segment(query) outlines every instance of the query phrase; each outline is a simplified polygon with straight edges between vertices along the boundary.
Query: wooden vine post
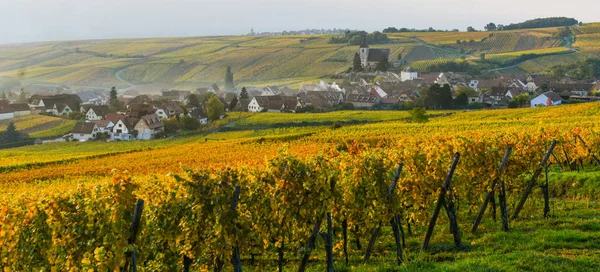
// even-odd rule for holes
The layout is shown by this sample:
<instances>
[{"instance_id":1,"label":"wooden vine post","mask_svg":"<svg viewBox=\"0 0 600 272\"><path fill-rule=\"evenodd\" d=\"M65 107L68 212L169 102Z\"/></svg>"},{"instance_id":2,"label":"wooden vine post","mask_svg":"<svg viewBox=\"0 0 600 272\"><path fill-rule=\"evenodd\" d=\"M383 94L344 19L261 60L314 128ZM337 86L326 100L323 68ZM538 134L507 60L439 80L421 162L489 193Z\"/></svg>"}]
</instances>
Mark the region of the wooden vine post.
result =
<instances>
[{"instance_id":1,"label":"wooden vine post","mask_svg":"<svg viewBox=\"0 0 600 272\"><path fill-rule=\"evenodd\" d=\"M500 180L506 166L509 157L512 151L512 147L509 146L506 150L505 154L499 167L498 177L494 179L491 185L491 190L487 193L483 203L479 210L472 228L471 233L475 233L482 219L488 204L493 198L493 193L498 182ZM504 196L504 201L502 201L502 197L498 197L500 198L500 202L501 214L503 209L504 204L504 213L506 212L506 200ZM505 189L501 187L501 191L499 195L505 195ZM502 213L503 226L505 218Z\"/></svg>"},{"instance_id":2,"label":"wooden vine post","mask_svg":"<svg viewBox=\"0 0 600 272\"><path fill-rule=\"evenodd\" d=\"M547 218L549 214L550 210L549 199L549 176L548 178L549 170L548 171L549 167L548 163L545 167L545 183L541 185L544 197L544 218Z\"/></svg>"},{"instance_id":3,"label":"wooden vine post","mask_svg":"<svg viewBox=\"0 0 600 272\"><path fill-rule=\"evenodd\" d=\"M448 171L443 185L440 189L440 192L430 221L428 225L427 231L422 244L422 249L426 250L428 246L436 224L437 218L443 205L445 206L445 202L446 194L447 190L451 190L451 181L455 170L460 158L460 154L456 153L454 157L450 167ZM447 205L447 211L449 216L454 218L449 218L451 222L451 228L455 237L455 242L460 242L460 234L456 224L456 230L455 227L456 220L455 215L455 210L452 209L453 205L449 207ZM460 243L455 246L459 247Z\"/></svg>"},{"instance_id":4,"label":"wooden vine post","mask_svg":"<svg viewBox=\"0 0 600 272\"><path fill-rule=\"evenodd\" d=\"M323 217L325 217L321 214L317 216L317 217L310 236L302 258L301 261L300 267L299 267L298 271L301 272L305 271L310 257L310 254L313 248L315 248L316 240L317 236L319 232Z\"/></svg>"},{"instance_id":5,"label":"wooden vine post","mask_svg":"<svg viewBox=\"0 0 600 272\"><path fill-rule=\"evenodd\" d=\"M392 218L390 222L394 234L394 238L396 246L396 261L399 265L402 261L402 246L400 242L402 238L400 233L401 225L399 219L399 215L395 214ZM393 203L393 193L395 189L401 174L403 166L403 164L399 163L395 173L394 178L391 183L388 192L388 202L391 206ZM378 226L373 229L371 237L368 244L364 259L364 262L368 262L372 253L373 248L379 231L381 227L381 222L379 222Z\"/></svg>"},{"instance_id":6,"label":"wooden vine post","mask_svg":"<svg viewBox=\"0 0 600 272\"><path fill-rule=\"evenodd\" d=\"M144 200L138 199L136 204L135 209L133 214L132 223L130 227L130 236L128 239L128 244L132 246L135 242L139 228L143 209L144 205ZM126 267L125 271L130 271L137 272L136 259L136 253L135 249L131 252L126 253L127 258L125 266ZM131 260L128 259L131 258Z\"/></svg>"},{"instance_id":7,"label":"wooden vine post","mask_svg":"<svg viewBox=\"0 0 600 272\"><path fill-rule=\"evenodd\" d=\"M242 272L242 264L240 255L239 246L237 242L237 228L234 226L232 231L233 233L234 240L236 240L233 254L231 262L233 266L235 272ZM241 191L240 186L235 186L234 188L233 197L230 210L231 209L233 216L232 220L235 225L235 219L237 216L237 206L239 202L240 192Z\"/></svg>"},{"instance_id":8,"label":"wooden vine post","mask_svg":"<svg viewBox=\"0 0 600 272\"><path fill-rule=\"evenodd\" d=\"M327 263L327 272L334 272L333 251L333 235L332 220L332 216L330 212L326 212L327 228L327 232L325 236L325 244Z\"/></svg>"},{"instance_id":9,"label":"wooden vine post","mask_svg":"<svg viewBox=\"0 0 600 272\"><path fill-rule=\"evenodd\" d=\"M530 194L537 179L546 165L548 160L554 149L557 143L556 140L553 140L547 152L540 163L540 167L535 171L524 192L519 202L515 208L514 212L511 219L514 220L517 218L527 199L529 194Z\"/></svg>"},{"instance_id":10,"label":"wooden vine post","mask_svg":"<svg viewBox=\"0 0 600 272\"><path fill-rule=\"evenodd\" d=\"M593 154L591 149L582 138L580 135L577 135L577 139L579 139L584 146L588 151L588 152L594 160L599 167L600 165L600 160Z\"/></svg>"}]
</instances>

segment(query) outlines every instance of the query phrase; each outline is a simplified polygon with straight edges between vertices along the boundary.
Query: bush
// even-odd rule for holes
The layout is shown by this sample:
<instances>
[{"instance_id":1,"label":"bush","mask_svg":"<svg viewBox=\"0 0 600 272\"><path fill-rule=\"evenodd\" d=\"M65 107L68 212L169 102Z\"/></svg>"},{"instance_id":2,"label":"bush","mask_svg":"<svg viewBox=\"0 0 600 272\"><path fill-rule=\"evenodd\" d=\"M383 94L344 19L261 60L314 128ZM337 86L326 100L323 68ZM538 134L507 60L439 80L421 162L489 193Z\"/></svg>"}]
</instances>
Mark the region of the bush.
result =
<instances>
[{"instance_id":1,"label":"bush","mask_svg":"<svg viewBox=\"0 0 600 272\"><path fill-rule=\"evenodd\" d=\"M424 123L429 121L428 118L426 111L422 108L418 107L415 107L410 111L411 121L415 123Z\"/></svg>"}]
</instances>

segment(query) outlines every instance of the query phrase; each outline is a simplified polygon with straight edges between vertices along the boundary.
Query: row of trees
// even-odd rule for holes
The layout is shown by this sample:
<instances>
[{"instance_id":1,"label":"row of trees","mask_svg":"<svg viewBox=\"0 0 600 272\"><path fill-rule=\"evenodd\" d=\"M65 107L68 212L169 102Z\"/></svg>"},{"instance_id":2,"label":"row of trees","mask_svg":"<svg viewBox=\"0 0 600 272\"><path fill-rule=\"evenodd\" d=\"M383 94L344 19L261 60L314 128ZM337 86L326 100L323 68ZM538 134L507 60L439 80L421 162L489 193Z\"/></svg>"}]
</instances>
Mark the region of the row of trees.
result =
<instances>
[{"instance_id":1,"label":"row of trees","mask_svg":"<svg viewBox=\"0 0 600 272\"><path fill-rule=\"evenodd\" d=\"M557 79L567 76L573 79L582 80L593 80L600 77L600 59L585 59L587 60L580 61L574 64L569 64L559 65L555 66L550 69L550 75Z\"/></svg>"},{"instance_id":2,"label":"row of trees","mask_svg":"<svg viewBox=\"0 0 600 272\"><path fill-rule=\"evenodd\" d=\"M468 100L469 96L473 96L477 93L472 89L465 86L460 87L455 93L454 98L451 89L449 85L432 84L429 88L420 89L420 98L413 103L414 106L432 109L448 110L449 109L465 109L469 107L469 102Z\"/></svg>"},{"instance_id":3,"label":"row of trees","mask_svg":"<svg viewBox=\"0 0 600 272\"><path fill-rule=\"evenodd\" d=\"M360 45L362 41L362 37L366 35L367 41L370 44L384 44L389 42L389 39L387 35L378 31L371 33L370 34L364 31L357 31L353 32L347 31L343 37L333 36L331 37L328 43L331 44L341 44L356 45Z\"/></svg>"},{"instance_id":4,"label":"row of trees","mask_svg":"<svg viewBox=\"0 0 600 272\"><path fill-rule=\"evenodd\" d=\"M28 96L26 92L25 92L23 88L21 88L19 92L18 96L16 95L12 92L11 91L5 92L4 91L0 93L0 100L5 100L9 99L12 100L16 100L23 103L27 102L28 98Z\"/></svg>"},{"instance_id":5,"label":"row of trees","mask_svg":"<svg viewBox=\"0 0 600 272\"><path fill-rule=\"evenodd\" d=\"M484 28L485 30L490 31L514 30L519 29L542 28L555 27L564 27L576 25L581 23L574 18L560 17L552 17L550 18L541 18L530 20L524 22L507 25L498 24L498 25L492 22L488 23Z\"/></svg>"}]
</instances>

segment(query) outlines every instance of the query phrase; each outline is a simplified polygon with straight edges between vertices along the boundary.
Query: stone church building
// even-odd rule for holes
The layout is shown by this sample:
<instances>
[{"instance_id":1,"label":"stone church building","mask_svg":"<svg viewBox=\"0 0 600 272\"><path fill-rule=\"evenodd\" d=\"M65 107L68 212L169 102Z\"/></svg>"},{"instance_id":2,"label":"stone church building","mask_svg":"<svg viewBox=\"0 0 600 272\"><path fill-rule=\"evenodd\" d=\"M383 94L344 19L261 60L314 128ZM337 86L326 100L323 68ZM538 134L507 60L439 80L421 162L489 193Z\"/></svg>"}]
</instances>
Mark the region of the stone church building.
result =
<instances>
[{"instance_id":1,"label":"stone church building","mask_svg":"<svg viewBox=\"0 0 600 272\"><path fill-rule=\"evenodd\" d=\"M390 49L386 49L380 48L377 49L373 48L369 48L367 41L366 35L363 35L361 44L359 49L359 53L361 61L362 68L375 68L382 58L386 58L390 63Z\"/></svg>"}]
</instances>

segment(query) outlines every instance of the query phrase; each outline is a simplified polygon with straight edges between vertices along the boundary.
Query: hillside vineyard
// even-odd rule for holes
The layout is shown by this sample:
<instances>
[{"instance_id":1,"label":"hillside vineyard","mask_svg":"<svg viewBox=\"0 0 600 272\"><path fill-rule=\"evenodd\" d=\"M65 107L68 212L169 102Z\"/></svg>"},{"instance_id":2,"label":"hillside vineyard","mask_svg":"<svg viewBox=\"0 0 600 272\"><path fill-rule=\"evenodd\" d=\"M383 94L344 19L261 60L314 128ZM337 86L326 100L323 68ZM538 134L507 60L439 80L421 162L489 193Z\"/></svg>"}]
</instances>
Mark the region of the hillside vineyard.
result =
<instances>
[{"instance_id":1,"label":"hillside vineyard","mask_svg":"<svg viewBox=\"0 0 600 272\"><path fill-rule=\"evenodd\" d=\"M460 159L452 176L449 201L454 205L458 221L465 221L475 214L494 181L501 180L505 185L508 207L512 210L526 188L532 174L543 168L540 162L546 155L549 164L561 165L565 162L593 162L592 156L600 149L600 128L595 120L600 116L600 106L596 103L560 107L469 112L459 112L432 119L429 123L417 124L396 120L335 128L325 127L279 129L271 138L249 133L227 132L210 136L221 139L218 143L199 141L147 150L134 149L131 143L131 152L71 161L24 165L4 168L0 176L5 182L0 199L0 264L6 271L37 270L118 270L131 260L131 253L136 255L138 269L146 271L176 271L188 266L193 270L229 266L229 260L243 258L294 259L298 251L305 255L307 244L315 226L329 214L335 228L331 250L337 256L343 256L346 250L345 242L361 241L365 247L374 230L396 218L404 230L422 238L451 162L458 152ZM144 201L139 231L133 243L129 230L134 209L139 198ZM498 167L508 147L513 147L505 171L499 172ZM540 213L541 208L527 205L520 216L525 217ZM399 163L403 165L395 190L388 195ZM447 232L445 213L438 221L436 232ZM391 232L380 232L380 240L393 240ZM551 157L546 154L554 140L557 144ZM434 237L431 244L442 243ZM383 115L395 114L390 112L379 112Z\"/></svg>"}]
</instances>

